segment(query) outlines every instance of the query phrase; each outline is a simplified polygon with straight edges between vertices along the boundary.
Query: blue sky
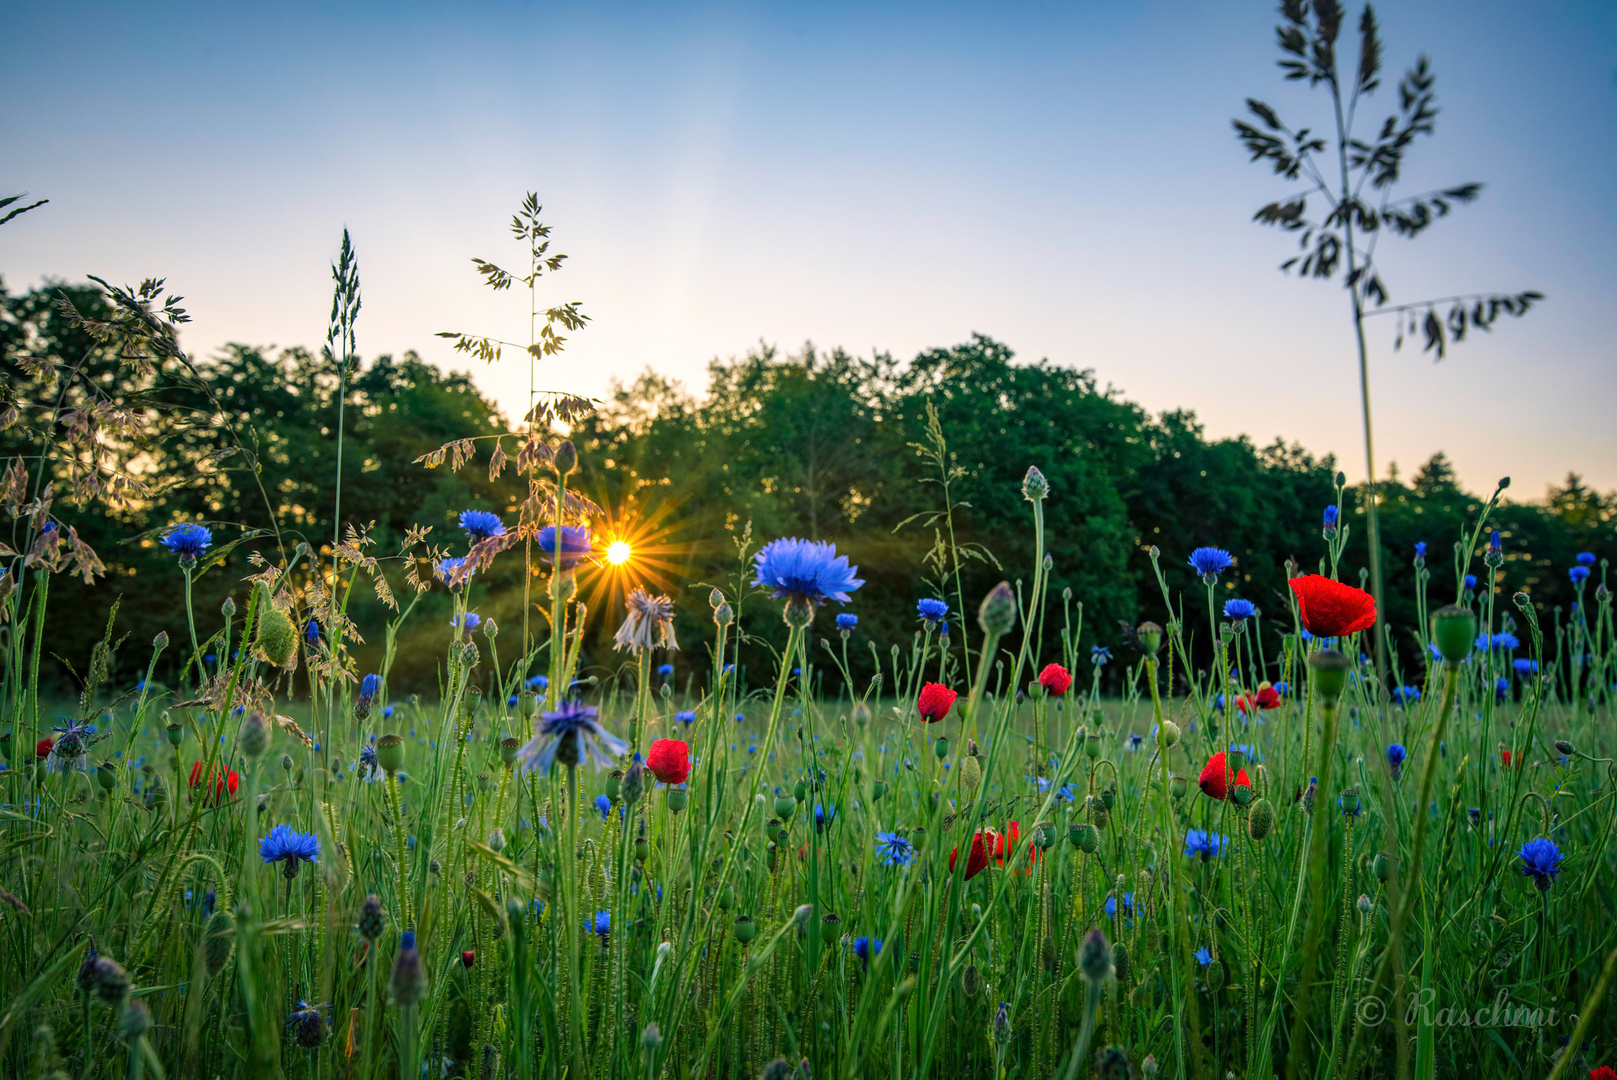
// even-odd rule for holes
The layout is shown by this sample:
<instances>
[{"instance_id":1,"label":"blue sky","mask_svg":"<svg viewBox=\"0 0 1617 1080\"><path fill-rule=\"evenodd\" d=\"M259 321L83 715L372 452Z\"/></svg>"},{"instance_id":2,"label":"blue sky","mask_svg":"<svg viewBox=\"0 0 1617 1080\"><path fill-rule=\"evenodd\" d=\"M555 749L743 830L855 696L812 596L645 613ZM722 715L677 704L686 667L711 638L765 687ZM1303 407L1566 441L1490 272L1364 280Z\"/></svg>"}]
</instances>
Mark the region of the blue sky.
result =
<instances>
[{"instance_id":1,"label":"blue sky","mask_svg":"<svg viewBox=\"0 0 1617 1080\"><path fill-rule=\"evenodd\" d=\"M1213 435L1279 436L1340 456L1350 477L1363 472L1350 323L1340 288L1281 276L1291 239L1249 223L1253 210L1287 190L1237 146L1228 123L1248 95L1266 99L1299 126L1324 100L1278 77L1271 3L1149 3L1057 5L257 5L33 5L9 14L0 57L0 188L53 201L0 230L0 273L14 292L48 277L168 278L195 315L185 344L203 353L227 341L316 345L324 335L331 260L347 225L359 250L365 303L358 334L365 355L410 349L457 367L435 330L525 336L524 302L482 290L468 259L517 260L504 224L526 190L538 190L569 266L542 300L580 300L594 320L539 383L593 395L649 366L703 390L705 363L765 340L792 351L804 341L905 355L986 332L1031 358L1084 367L1151 409L1194 408ZM1477 488L1508 472L1526 498L1574 468L1602 488L1617 488L1617 301L1617 209L1617 8L1605 3L1444 2L1381 8L1388 72L1371 115L1391 110L1395 78L1424 49L1438 71L1439 133L1413 151L1406 190L1482 179L1484 198L1411 244L1389 239L1379 253L1394 301L1491 289L1545 291L1544 307L1433 362L1371 323L1378 454L1407 474L1441 448ZM509 411L520 411L529 374L514 360L475 376Z\"/></svg>"}]
</instances>

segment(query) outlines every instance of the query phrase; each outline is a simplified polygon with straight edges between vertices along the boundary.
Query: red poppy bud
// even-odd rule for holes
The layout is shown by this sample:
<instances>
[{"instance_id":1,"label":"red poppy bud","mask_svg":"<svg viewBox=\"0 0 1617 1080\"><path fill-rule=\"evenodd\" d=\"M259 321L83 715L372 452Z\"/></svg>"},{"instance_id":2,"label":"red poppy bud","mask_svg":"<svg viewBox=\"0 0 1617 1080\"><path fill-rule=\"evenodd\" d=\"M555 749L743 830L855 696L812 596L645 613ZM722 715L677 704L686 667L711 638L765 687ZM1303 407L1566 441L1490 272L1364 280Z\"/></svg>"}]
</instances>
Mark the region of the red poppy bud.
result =
<instances>
[{"instance_id":1,"label":"red poppy bud","mask_svg":"<svg viewBox=\"0 0 1617 1080\"><path fill-rule=\"evenodd\" d=\"M36 758L43 758L48 757L54 747L54 739L50 737L46 737L39 740L36 746Z\"/></svg>"},{"instance_id":2,"label":"red poppy bud","mask_svg":"<svg viewBox=\"0 0 1617 1080\"><path fill-rule=\"evenodd\" d=\"M1228 766L1226 754L1221 751L1212 756L1200 775L1197 783L1203 793L1217 800L1229 799L1228 780ZM1244 767L1234 775L1234 786L1244 785L1250 787L1250 781Z\"/></svg>"},{"instance_id":3,"label":"red poppy bud","mask_svg":"<svg viewBox=\"0 0 1617 1080\"><path fill-rule=\"evenodd\" d=\"M1044 668L1040 673L1037 680L1047 693L1053 697L1062 697L1069 689L1072 682L1072 675L1061 665L1052 663Z\"/></svg>"},{"instance_id":4,"label":"red poppy bud","mask_svg":"<svg viewBox=\"0 0 1617 1080\"><path fill-rule=\"evenodd\" d=\"M461 952L461 960L465 968L472 969L475 959L475 950L466 950Z\"/></svg>"},{"instance_id":5,"label":"red poppy bud","mask_svg":"<svg viewBox=\"0 0 1617 1080\"><path fill-rule=\"evenodd\" d=\"M925 723L934 723L942 720L947 716L958 696L956 692L938 683L925 683L918 696L917 706L920 717Z\"/></svg>"},{"instance_id":6,"label":"red poppy bud","mask_svg":"<svg viewBox=\"0 0 1617 1080\"><path fill-rule=\"evenodd\" d=\"M985 837L997 839L992 832L978 831L973 837L965 868L964 879L968 881L988 866L988 860L985 845ZM958 850L956 847L950 854L949 867L952 873L955 867Z\"/></svg>"},{"instance_id":7,"label":"red poppy bud","mask_svg":"<svg viewBox=\"0 0 1617 1080\"><path fill-rule=\"evenodd\" d=\"M1320 575L1312 574L1290 579L1288 583L1297 600L1302 624L1313 636L1331 638L1369 629L1375 624L1376 611L1374 599L1367 592Z\"/></svg>"},{"instance_id":8,"label":"red poppy bud","mask_svg":"<svg viewBox=\"0 0 1617 1080\"><path fill-rule=\"evenodd\" d=\"M652 742L647 755L646 766L662 783L670 785L684 783L690 775L691 766L687 743L680 740L660 739Z\"/></svg>"}]
</instances>

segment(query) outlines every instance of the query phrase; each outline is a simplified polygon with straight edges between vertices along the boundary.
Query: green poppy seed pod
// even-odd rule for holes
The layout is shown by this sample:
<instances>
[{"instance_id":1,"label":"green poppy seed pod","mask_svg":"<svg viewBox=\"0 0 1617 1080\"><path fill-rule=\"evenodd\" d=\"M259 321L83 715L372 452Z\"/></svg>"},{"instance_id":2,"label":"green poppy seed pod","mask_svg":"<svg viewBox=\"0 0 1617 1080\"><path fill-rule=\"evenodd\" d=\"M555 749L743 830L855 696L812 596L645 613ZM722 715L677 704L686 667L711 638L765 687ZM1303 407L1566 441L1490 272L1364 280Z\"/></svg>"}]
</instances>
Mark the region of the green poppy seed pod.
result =
<instances>
[{"instance_id":1,"label":"green poppy seed pod","mask_svg":"<svg viewBox=\"0 0 1617 1080\"><path fill-rule=\"evenodd\" d=\"M565 440L554 450L553 465L556 471L560 476L565 477L574 471L577 466L577 453L576 448L571 440Z\"/></svg>"},{"instance_id":2,"label":"green poppy seed pod","mask_svg":"<svg viewBox=\"0 0 1617 1080\"><path fill-rule=\"evenodd\" d=\"M1247 830L1250 838L1256 842L1261 842L1272 832L1276 817L1273 805L1267 798L1260 798L1253 805L1248 815Z\"/></svg>"},{"instance_id":3,"label":"green poppy seed pod","mask_svg":"<svg viewBox=\"0 0 1617 1080\"><path fill-rule=\"evenodd\" d=\"M806 781L800 779L794 784L793 793L794 799L799 803L805 802L808 792L808 787Z\"/></svg>"},{"instance_id":4,"label":"green poppy seed pod","mask_svg":"<svg viewBox=\"0 0 1617 1080\"><path fill-rule=\"evenodd\" d=\"M402 766L404 757L403 738L396 734L384 734L376 741L375 750L377 764L390 775L397 773Z\"/></svg>"},{"instance_id":5,"label":"green poppy seed pod","mask_svg":"<svg viewBox=\"0 0 1617 1080\"><path fill-rule=\"evenodd\" d=\"M1557 740L1554 744L1557 751L1562 754L1568 756L1575 756L1577 752L1572 742L1565 740Z\"/></svg>"},{"instance_id":6,"label":"green poppy seed pod","mask_svg":"<svg viewBox=\"0 0 1617 1080\"><path fill-rule=\"evenodd\" d=\"M256 710L243 720L238 733L238 748L247 757L256 759L268 749L270 738L269 728L262 713Z\"/></svg>"},{"instance_id":7,"label":"green poppy seed pod","mask_svg":"<svg viewBox=\"0 0 1617 1080\"><path fill-rule=\"evenodd\" d=\"M521 741L514 737L506 737L499 743L499 754L502 764L509 769L514 766L518 750L521 746Z\"/></svg>"},{"instance_id":8,"label":"green poppy seed pod","mask_svg":"<svg viewBox=\"0 0 1617 1080\"><path fill-rule=\"evenodd\" d=\"M790 629L801 630L806 628L812 623L814 615L813 603L803 595L795 594L788 599L783 611L783 619Z\"/></svg>"},{"instance_id":9,"label":"green poppy seed pod","mask_svg":"<svg viewBox=\"0 0 1617 1080\"><path fill-rule=\"evenodd\" d=\"M1341 807L1344 814L1351 815L1357 815L1361 809L1361 798L1360 793L1356 787L1350 787L1343 790L1340 795Z\"/></svg>"},{"instance_id":10,"label":"green poppy seed pod","mask_svg":"<svg viewBox=\"0 0 1617 1080\"><path fill-rule=\"evenodd\" d=\"M640 862L644 862L648 858L650 849L648 840L638 837L633 846L633 854L635 859Z\"/></svg>"},{"instance_id":11,"label":"green poppy seed pod","mask_svg":"<svg viewBox=\"0 0 1617 1080\"><path fill-rule=\"evenodd\" d=\"M1246 752L1238 747L1231 747L1227 752L1227 765L1231 774L1235 774L1244 769L1246 762Z\"/></svg>"},{"instance_id":12,"label":"green poppy seed pod","mask_svg":"<svg viewBox=\"0 0 1617 1080\"><path fill-rule=\"evenodd\" d=\"M1127 983L1130 971L1129 965L1130 961L1128 952L1124 943L1120 941L1113 945L1113 962L1116 980L1120 983Z\"/></svg>"},{"instance_id":13,"label":"green poppy seed pod","mask_svg":"<svg viewBox=\"0 0 1617 1080\"><path fill-rule=\"evenodd\" d=\"M912 830L910 836L911 844L916 851L920 851L924 849L927 839L927 830L923 827L918 826Z\"/></svg>"},{"instance_id":14,"label":"green poppy seed pod","mask_svg":"<svg viewBox=\"0 0 1617 1080\"><path fill-rule=\"evenodd\" d=\"M1169 720L1163 720L1159 726L1158 733L1159 746L1164 749L1169 749L1176 745L1181 737L1181 731L1177 724Z\"/></svg>"},{"instance_id":15,"label":"green poppy seed pod","mask_svg":"<svg viewBox=\"0 0 1617 1080\"><path fill-rule=\"evenodd\" d=\"M1223 984L1225 977L1225 968L1219 959L1215 958L1206 966L1205 977L1209 990L1216 994Z\"/></svg>"},{"instance_id":16,"label":"green poppy seed pod","mask_svg":"<svg viewBox=\"0 0 1617 1080\"><path fill-rule=\"evenodd\" d=\"M1099 833L1094 825L1086 822L1069 827L1069 839L1073 846L1087 854L1093 854L1098 850L1099 842Z\"/></svg>"},{"instance_id":17,"label":"green poppy seed pod","mask_svg":"<svg viewBox=\"0 0 1617 1080\"><path fill-rule=\"evenodd\" d=\"M1027 697L1036 701L1042 699L1045 694L1044 686L1040 683L1035 681L1028 684L1025 691Z\"/></svg>"},{"instance_id":18,"label":"green poppy seed pod","mask_svg":"<svg viewBox=\"0 0 1617 1080\"><path fill-rule=\"evenodd\" d=\"M1115 972L1113 950L1104 933L1099 928L1090 930L1081 943L1078 954L1078 966L1081 977L1092 985L1101 983L1112 977Z\"/></svg>"},{"instance_id":19,"label":"green poppy seed pod","mask_svg":"<svg viewBox=\"0 0 1617 1080\"><path fill-rule=\"evenodd\" d=\"M680 812L687 808L689 797L689 790L682 784L674 787L669 787L666 791L666 802L669 810L675 813Z\"/></svg>"},{"instance_id":20,"label":"green poppy seed pod","mask_svg":"<svg viewBox=\"0 0 1617 1080\"><path fill-rule=\"evenodd\" d=\"M1232 792L1235 802L1240 806L1244 807L1250 805L1254 797L1252 787L1248 784L1237 783L1234 787Z\"/></svg>"},{"instance_id":21,"label":"green poppy seed pod","mask_svg":"<svg viewBox=\"0 0 1617 1080\"><path fill-rule=\"evenodd\" d=\"M935 742L934 746L935 754L940 760L947 757L949 752L949 743L947 737L939 737Z\"/></svg>"},{"instance_id":22,"label":"green poppy seed pod","mask_svg":"<svg viewBox=\"0 0 1617 1080\"><path fill-rule=\"evenodd\" d=\"M179 723L170 723L165 729L168 740L171 745L175 747L180 746L183 741L185 729L183 725Z\"/></svg>"},{"instance_id":23,"label":"green poppy seed pod","mask_svg":"<svg viewBox=\"0 0 1617 1080\"><path fill-rule=\"evenodd\" d=\"M614 769L607 775L602 789L608 799L615 802L620 796L624 774L621 769Z\"/></svg>"},{"instance_id":24,"label":"green poppy seed pod","mask_svg":"<svg viewBox=\"0 0 1617 1080\"><path fill-rule=\"evenodd\" d=\"M169 642L169 638L166 631L160 631L154 638L152 643L154 650L160 651L168 646Z\"/></svg>"},{"instance_id":25,"label":"green poppy seed pod","mask_svg":"<svg viewBox=\"0 0 1617 1080\"><path fill-rule=\"evenodd\" d=\"M212 977L218 975L228 963L233 948L236 928L235 920L229 911L221 909L215 911L209 918L205 926L202 945L204 961L208 972Z\"/></svg>"},{"instance_id":26,"label":"green poppy seed pod","mask_svg":"<svg viewBox=\"0 0 1617 1080\"><path fill-rule=\"evenodd\" d=\"M979 609L979 623L984 632L992 637L1000 637L1010 632L1015 623L1017 611L1016 597L1008 582L1001 581L984 597Z\"/></svg>"},{"instance_id":27,"label":"green poppy seed pod","mask_svg":"<svg viewBox=\"0 0 1617 1080\"><path fill-rule=\"evenodd\" d=\"M1108 812L1112 811L1116 805L1116 792L1115 787L1109 786L1100 793L1100 797L1102 804Z\"/></svg>"},{"instance_id":28,"label":"green poppy seed pod","mask_svg":"<svg viewBox=\"0 0 1617 1080\"><path fill-rule=\"evenodd\" d=\"M1396 857L1387 851L1377 852L1372 861L1373 872L1378 881L1386 883L1390 878L1396 865Z\"/></svg>"},{"instance_id":29,"label":"green poppy seed pod","mask_svg":"<svg viewBox=\"0 0 1617 1080\"><path fill-rule=\"evenodd\" d=\"M386 919L380 899L374 894L369 894L362 905L357 925L358 931L365 940L373 943L380 938L386 924Z\"/></svg>"},{"instance_id":30,"label":"green poppy seed pod","mask_svg":"<svg viewBox=\"0 0 1617 1080\"><path fill-rule=\"evenodd\" d=\"M969 792L974 791L980 786L982 779L982 767L977 757L968 755L960 761L959 784L962 790Z\"/></svg>"},{"instance_id":31,"label":"green poppy seed pod","mask_svg":"<svg viewBox=\"0 0 1617 1080\"><path fill-rule=\"evenodd\" d=\"M149 1009L140 999L126 1002L119 1024L119 1035L125 1043L136 1043L152 1028L152 1017Z\"/></svg>"},{"instance_id":32,"label":"green poppy seed pod","mask_svg":"<svg viewBox=\"0 0 1617 1080\"><path fill-rule=\"evenodd\" d=\"M297 633L291 619L274 605L268 589L260 584L256 606L258 624L254 644L272 665L282 668L288 662L296 645Z\"/></svg>"},{"instance_id":33,"label":"green poppy seed pod","mask_svg":"<svg viewBox=\"0 0 1617 1080\"><path fill-rule=\"evenodd\" d=\"M1102 749L1101 744L1101 734L1098 732L1091 732L1085 737L1084 746L1084 751L1087 756L1092 759L1096 759L1100 757Z\"/></svg>"},{"instance_id":34,"label":"green poppy seed pod","mask_svg":"<svg viewBox=\"0 0 1617 1080\"><path fill-rule=\"evenodd\" d=\"M112 1006L121 1005L127 997L131 983L127 971L119 964L109 958L97 956L90 971L89 982L96 996L105 1004Z\"/></svg>"},{"instance_id":35,"label":"green poppy seed pod","mask_svg":"<svg viewBox=\"0 0 1617 1080\"><path fill-rule=\"evenodd\" d=\"M525 690L518 695L518 712L525 719L530 719L536 711L538 698L536 692Z\"/></svg>"},{"instance_id":36,"label":"green poppy seed pod","mask_svg":"<svg viewBox=\"0 0 1617 1080\"><path fill-rule=\"evenodd\" d=\"M117 783L117 765L109 760L98 765L96 775L98 784L102 790L108 793L113 791Z\"/></svg>"},{"instance_id":37,"label":"green poppy seed pod","mask_svg":"<svg viewBox=\"0 0 1617 1080\"><path fill-rule=\"evenodd\" d=\"M1477 635L1475 614L1471 611L1458 605L1448 605L1435 612L1432 617L1432 627L1433 641L1446 664L1456 666L1465 660L1473 649Z\"/></svg>"},{"instance_id":38,"label":"green poppy seed pod","mask_svg":"<svg viewBox=\"0 0 1617 1080\"><path fill-rule=\"evenodd\" d=\"M1176 800L1182 799L1187 791L1187 781L1185 777L1177 775L1171 775L1169 779L1169 788L1171 797Z\"/></svg>"},{"instance_id":39,"label":"green poppy seed pod","mask_svg":"<svg viewBox=\"0 0 1617 1080\"><path fill-rule=\"evenodd\" d=\"M872 802L882 800L886 792L886 783L881 780L875 780L872 786Z\"/></svg>"},{"instance_id":40,"label":"green poppy seed pod","mask_svg":"<svg viewBox=\"0 0 1617 1080\"><path fill-rule=\"evenodd\" d=\"M726 911L730 910L734 906L735 898L735 890L732 884L726 883L718 893L717 898L717 903L720 909Z\"/></svg>"},{"instance_id":41,"label":"green poppy seed pod","mask_svg":"<svg viewBox=\"0 0 1617 1080\"><path fill-rule=\"evenodd\" d=\"M974 963L966 967L962 974L961 985L963 991L967 997L973 997L982 991L982 979L980 971Z\"/></svg>"},{"instance_id":42,"label":"green poppy seed pod","mask_svg":"<svg viewBox=\"0 0 1617 1080\"><path fill-rule=\"evenodd\" d=\"M1375 905L1373 900L1367 895L1361 894L1356 901L1356 905L1361 915L1368 916L1374 909Z\"/></svg>"},{"instance_id":43,"label":"green poppy seed pod","mask_svg":"<svg viewBox=\"0 0 1617 1080\"><path fill-rule=\"evenodd\" d=\"M1314 686L1327 702L1333 704L1339 699L1345 687L1347 675L1353 663L1345 654L1333 649L1324 649L1309 657L1309 663L1313 671Z\"/></svg>"},{"instance_id":44,"label":"green poppy seed pod","mask_svg":"<svg viewBox=\"0 0 1617 1080\"><path fill-rule=\"evenodd\" d=\"M1160 625L1150 621L1146 621L1140 624L1135 631L1136 639L1147 654L1154 655L1160 648L1163 630Z\"/></svg>"},{"instance_id":45,"label":"green poppy seed pod","mask_svg":"<svg viewBox=\"0 0 1617 1080\"><path fill-rule=\"evenodd\" d=\"M783 821L789 821L795 811L797 803L794 797L783 793L776 796L773 804L776 815Z\"/></svg>"},{"instance_id":46,"label":"green poppy seed pod","mask_svg":"<svg viewBox=\"0 0 1617 1080\"><path fill-rule=\"evenodd\" d=\"M1088 796L1087 805L1093 825L1097 829L1103 831L1109 826L1110 814L1102 799L1098 796Z\"/></svg>"},{"instance_id":47,"label":"green poppy seed pod","mask_svg":"<svg viewBox=\"0 0 1617 1080\"><path fill-rule=\"evenodd\" d=\"M618 793L625 805L631 808L637 804L645 790L645 767L641 761L633 760L628 768L622 775Z\"/></svg>"},{"instance_id":48,"label":"green poppy seed pod","mask_svg":"<svg viewBox=\"0 0 1617 1080\"><path fill-rule=\"evenodd\" d=\"M833 944L841 934L841 919L834 913L826 913L822 918L820 932L822 942L827 945Z\"/></svg>"},{"instance_id":49,"label":"green poppy seed pod","mask_svg":"<svg viewBox=\"0 0 1617 1080\"><path fill-rule=\"evenodd\" d=\"M1022 486L1022 491L1026 500L1036 502L1044 500L1048 495L1050 488L1047 480L1036 466L1030 466L1025 474Z\"/></svg>"}]
</instances>

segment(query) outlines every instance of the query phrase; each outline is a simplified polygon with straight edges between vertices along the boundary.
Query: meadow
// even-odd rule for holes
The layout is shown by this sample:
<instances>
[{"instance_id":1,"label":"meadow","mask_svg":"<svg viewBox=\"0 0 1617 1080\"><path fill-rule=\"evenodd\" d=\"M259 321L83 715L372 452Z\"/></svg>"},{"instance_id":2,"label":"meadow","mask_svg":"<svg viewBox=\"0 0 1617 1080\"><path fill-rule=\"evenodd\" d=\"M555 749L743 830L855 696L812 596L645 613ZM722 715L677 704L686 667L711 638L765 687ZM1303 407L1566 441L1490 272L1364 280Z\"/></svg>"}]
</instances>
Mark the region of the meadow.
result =
<instances>
[{"instance_id":1,"label":"meadow","mask_svg":"<svg viewBox=\"0 0 1617 1080\"><path fill-rule=\"evenodd\" d=\"M85 664L82 696L57 716L37 675L53 575L72 541L44 518L7 600L0 1059L14 1076L1104 1076L1578 1075L1614 1054L1608 990L1617 962L1608 876L1616 774L1609 754L1613 627L1605 564L1588 555L1565 569L1581 602L1549 635L1526 594L1507 592L1493 496L1443 558L1416 555L1419 623L1383 631L1419 640L1419 664L1375 646L1375 601L1343 577L1341 497L1323 510L1312 567L1290 569L1290 605L1268 613L1226 586L1238 555L1213 546L1149 556L1193 568L1198 587L1173 591L1162 573L1156 614L1115 645L1080 650L1082 598L1053 591L1042 509L1057 493L1035 467L1019 485L1027 537L1020 575L967 605L959 595L915 597L913 632L900 642L871 642L858 624L863 580L832 544L785 537L738 548L733 585L711 590L709 632L675 640L670 599L634 587L611 617L626 669L607 680L578 670L590 580L633 570L634 552L568 520L576 451L532 437L524 450L540 509L512 526L490 511L465 511L456 541L411 562L412 589L382 633L392 643L422 595L447 593L438 695L391 696L388 669L349 671L345 603L356 585L387 588L356 532L343 544L255 563L233 598L152 641L141 680L108 680L116 619ZM481 572L526 554L532 624L502 627L474 615ZM179 588L227 545L207 527L183 522L159 534ZM786 642L762 676L737 667L747 618L783 622ZM849 655L873 655L875 676L855 678ZM1099 694L1106 671L1121 671L1119 696Z\"/></svg>"}]
</instances>

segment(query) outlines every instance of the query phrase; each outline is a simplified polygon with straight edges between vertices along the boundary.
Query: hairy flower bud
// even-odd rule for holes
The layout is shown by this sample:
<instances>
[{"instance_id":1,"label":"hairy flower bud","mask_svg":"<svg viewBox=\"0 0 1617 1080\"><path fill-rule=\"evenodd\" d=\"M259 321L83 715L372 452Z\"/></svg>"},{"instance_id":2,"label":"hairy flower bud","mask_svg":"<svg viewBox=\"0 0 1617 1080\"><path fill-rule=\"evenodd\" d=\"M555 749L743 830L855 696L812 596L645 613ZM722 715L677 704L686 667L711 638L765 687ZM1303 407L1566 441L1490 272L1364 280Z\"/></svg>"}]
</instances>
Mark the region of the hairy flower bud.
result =
<instances>
[{"instance_id":1,"label":"hairy flower bud","mask_svg":"<svg viewBox=\"0 0 1617 1080\"><path fill-rule=\"evenodd\" d=\"M127 1043L136 1043L152 1028L152 1017L148 1006L140 1000L126 1002L120 1021L119 1030L120 1037Z\"/></svg>"},{"instance_id":2,"label":"hairy flower bud","mask_svg":"<svg viewBox=\"0 0 1617 1080\"><path fill-rule=\"evenodd\" d=\"M1030 466L1025 475L1022 485L1022 491L1026 500L1036 502L1041 501L1047 497L1050 489L1048 481L1036 466Z\"/></svg>"},{"instance_id":3,"label":"hairy flower bud","mask_svg":"<svg viewBox=\"0 0 1617 1080\"><path fill-rule=\"evenodd\" d=\"M553 465L557 473L564 477L573 472L577 466L577 451L571 440L565 440L554 450Z\"/></svg>"},{"instance_id":4,"label":"hairy flower bud","mask_svg":"<svg viewBox=\"0 0 1617 1080\"><path fill-rule=\"evenodd\" d=\"M416 1004L425 996L426 984L425 974L416 944L414 931L405 931L401 937L399 950L391 976L391 990L395 1002L402 1007L408 1007Z\"/></svg>"},{"instance_id":5,"label":"hairy flower bud","mask_svg":"<svg viewBox=\"0 0 1617 1080\"><path fill-rule=\"evenodd\" d=\"M205 964L210 975L218 975L227 966L233 949L236 929L235 919L229 911L219 909L210 916L205 926L203 938L203 952Z\"/></svg>"},{"instance_id":6,"label":"hairy flower bud","mask_svg":"<svg viewBox=\"0 0 1617 1080\"><path fill-rule=\"evenodd\" d=\"M1275 811L1272 803L1267 798L1260 798L1253 805L1248 815L1247 827L1249 836L1253 841L1260 842L1268 836L1273 828L1275 820Z\"/></svg>"},{"instance_id":7,"label":"hairy flower bud","mask_svg":"<svg viewBox=\"0 0 1617 1080\"><path fill-rule=\"evenodd\" d=\"M275 606L267 588L260 584L256 601L257 627L254 643L272 665L279 667L285 666L291 656L297 640L297 633L291 619Z\"/></svg>"},{"instance_id":8,"label":"hairy flower bud","mask_svg":"<svg viewBox=\"0 0 1617 1080\"><path fill-rule=\"evenodd\" d=\"M244 719L238 732L238 747L243 754L250 758L257 758L268 749L270 733L263 714L256 709Z\"/></svg>"},{"instance_id":9,"label":"hairy flower bud","mask_svg":"<svg viewBox=\"0 0 1617 1080\"><path fill-rule=\"evenodd\" d=\"M1008 582L1002 581L986 595L979 608L979 623L985 633L992 637L1002 636L1010 631L1015 623L1017 611L1016 598Z\"/></svg>"}]
</instances>

